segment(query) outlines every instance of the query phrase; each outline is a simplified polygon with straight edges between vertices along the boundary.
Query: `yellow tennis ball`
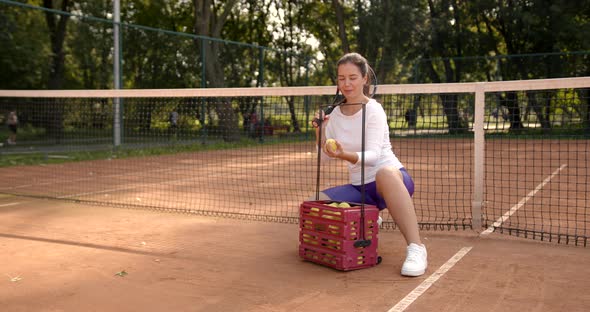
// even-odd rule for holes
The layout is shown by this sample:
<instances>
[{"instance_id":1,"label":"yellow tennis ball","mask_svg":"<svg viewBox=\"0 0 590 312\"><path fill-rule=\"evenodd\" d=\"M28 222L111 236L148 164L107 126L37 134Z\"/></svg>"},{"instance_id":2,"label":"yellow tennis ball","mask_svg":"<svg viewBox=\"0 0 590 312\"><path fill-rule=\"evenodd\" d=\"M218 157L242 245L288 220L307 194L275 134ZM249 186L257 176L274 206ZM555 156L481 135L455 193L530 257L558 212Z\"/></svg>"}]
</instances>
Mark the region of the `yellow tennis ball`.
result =
<instances>
[{"instance_id":1,"label":"yellow tennis ball","mask_svg":"<svg viewBox=\"0 0 590 312\"><path fill-rule=\"evenodd\" d=\"M333 139L327 139L326 142L327 149L332 152L335 152L337 149L337 145L335 140Z\"/></svg>"}]
</instances>

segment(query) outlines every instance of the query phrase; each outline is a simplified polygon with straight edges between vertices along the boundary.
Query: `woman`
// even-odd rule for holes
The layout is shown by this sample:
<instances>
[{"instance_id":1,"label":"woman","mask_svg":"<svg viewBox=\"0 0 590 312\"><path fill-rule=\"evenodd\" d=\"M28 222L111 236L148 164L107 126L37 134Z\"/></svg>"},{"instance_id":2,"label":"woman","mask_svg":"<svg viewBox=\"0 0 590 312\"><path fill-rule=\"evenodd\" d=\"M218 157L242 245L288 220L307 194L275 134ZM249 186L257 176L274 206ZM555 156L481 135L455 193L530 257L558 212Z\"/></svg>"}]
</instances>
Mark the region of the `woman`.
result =
<instances>
[{"instance_id":1,"label":"woman","mask_svg":"<svg viewBox=\"0 0 590 312\"><path fill-rule=\"evenodd\" d=\"M14 145L16 144L16 140L18 124L18 118L16 112L16 110L11 110L8 115L7 122L6 122L9 129L9 137L6 142L10 145Z\"/></svg>"},{"instance_id":2,"label":"woman","mask_svg":"<svg viewBox=\"0 0 590 312\"><path fill-rule=\"evenodd\" d=\"M370 83L369 73L371 70L366 59L357 53L350 53L343 56L337 63L338 79L338 89L346 99L321 121L322 137L318 138L320 131L316 128L316 139L321 139L322 159L332 158L347 161L351 183L323 190L320 194L320 200L329 200L355 202L361 202L361 178L362 106L365 104L365 176L365 203L375 205L381 210L387 208L407 242L407 256L400 273L405 276L419 276L425 273L427 266L427 251L420 238L416 214L411 196L414 190L414 185L411 177L393 152L389 136L389 128L385 111L377 101L368 97L368 87ZM335 149L326 144L327 138L336 140Z\"/></svg>"}]
</instances>

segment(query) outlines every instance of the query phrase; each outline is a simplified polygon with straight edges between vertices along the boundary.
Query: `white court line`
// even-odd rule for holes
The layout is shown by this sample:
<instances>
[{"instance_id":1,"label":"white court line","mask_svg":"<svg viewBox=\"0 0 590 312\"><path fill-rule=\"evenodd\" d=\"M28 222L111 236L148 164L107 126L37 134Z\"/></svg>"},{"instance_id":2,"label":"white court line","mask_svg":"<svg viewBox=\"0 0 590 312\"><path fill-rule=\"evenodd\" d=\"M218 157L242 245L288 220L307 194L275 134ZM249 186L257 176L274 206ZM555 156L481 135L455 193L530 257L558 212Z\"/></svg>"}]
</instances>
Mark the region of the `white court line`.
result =
<instances>
[{"instance_id":1,"label":"white court line","mask_svg":"<svg viewBox=\"0 0 590 312\"><path fill-rule=\"evenodd\" d=\"M19 202L12 202L14 203L0 204L0 207L3 207L17 205L21 203Z\"/></svg>"},{"instance_id":2,"label":"white court line","mask_svg":"<svg viewBox=\"0 0 590 312\"><path fill-rule=\"evenodd\" d=\"M441 277L448 271L470 251L473 247L464 247L455 254L455 255L444 264L435 272L425 280L417 287L410 293L395 305L395 306L388 310L388 312L399 312L403 311L410 305L429 288Z\"/></svg>"},{"instance_id":3,"label":"white court line","mask_svg":"<svg viewBox=\"0 0 590 312\"><path fill-rule=\"evenodd\" d=\"M540 190L548 183L549 183L551 179L563 170L568 164L563 164L557 169L534 189L530 192L515 205L496 221L480 234L483 235L487 235L494 232L495 228L500 226L507 220L530 199Z\"/></svg>"}]
</instances>

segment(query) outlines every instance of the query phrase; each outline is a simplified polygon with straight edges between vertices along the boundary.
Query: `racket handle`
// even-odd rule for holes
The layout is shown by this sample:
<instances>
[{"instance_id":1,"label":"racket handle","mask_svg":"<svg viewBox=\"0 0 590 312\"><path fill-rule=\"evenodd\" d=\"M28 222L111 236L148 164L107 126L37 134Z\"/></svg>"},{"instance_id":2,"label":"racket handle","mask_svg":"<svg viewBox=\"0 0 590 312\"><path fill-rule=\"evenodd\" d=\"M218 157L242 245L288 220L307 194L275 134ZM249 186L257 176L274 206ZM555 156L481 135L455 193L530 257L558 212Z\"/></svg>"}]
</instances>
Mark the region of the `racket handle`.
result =
<instances>
[{"instance_id":1,"label":"racket handle","mask_svg":"<svg viewBox=\"0 0 590 312\"><path fill-rule=\"evenodd\" d=\"M323 110L324 120L325 120L326 115L328 115L333 111L335 107L334 105L330 105ZM323 120L322 120L319 118L314 118L312 121L313 126L316 128L318 128L321 124Z\"/></svg>"},{"instance_id":2,"label":"racket handle","mask_svg":"<svg viewBox=\"0 0 590 312\"><path fill-rule=\"evenodd\" d=\"M322 120L319 119L319 118L315 118L312 120L312 124L314 128L319 128L322 121Z\"/></svg>"}]
</instances>

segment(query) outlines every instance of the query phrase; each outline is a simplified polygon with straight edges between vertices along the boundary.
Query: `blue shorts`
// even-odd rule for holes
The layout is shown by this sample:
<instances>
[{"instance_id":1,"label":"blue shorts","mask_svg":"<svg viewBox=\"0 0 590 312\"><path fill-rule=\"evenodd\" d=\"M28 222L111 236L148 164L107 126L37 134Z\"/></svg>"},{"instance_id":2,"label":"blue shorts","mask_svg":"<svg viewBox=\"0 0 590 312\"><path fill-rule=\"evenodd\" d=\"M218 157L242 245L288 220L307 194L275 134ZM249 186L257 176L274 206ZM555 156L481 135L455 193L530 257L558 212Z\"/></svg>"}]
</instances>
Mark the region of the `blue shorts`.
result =
<instances>
[{"instance_id":1,"label":"blue shorts","mask_svg":"<svg viewBox=\"0 0 590 312\"><path fill-rule=\"evenodd\" d=\"M361 194L361 185L346 184L321 191L324 193L331 199L337 201L344 201L356 203L361 203L362 199ZM365 185L365 204L373 205L377 206L381 210L387 207L384 198L379 195L376 188L376 181L366 184ZM411 177L405 168L401 168L400 171L403 177L403 182L411 197L414 192L414 183Z\"/></svg>"}]
</instances>

